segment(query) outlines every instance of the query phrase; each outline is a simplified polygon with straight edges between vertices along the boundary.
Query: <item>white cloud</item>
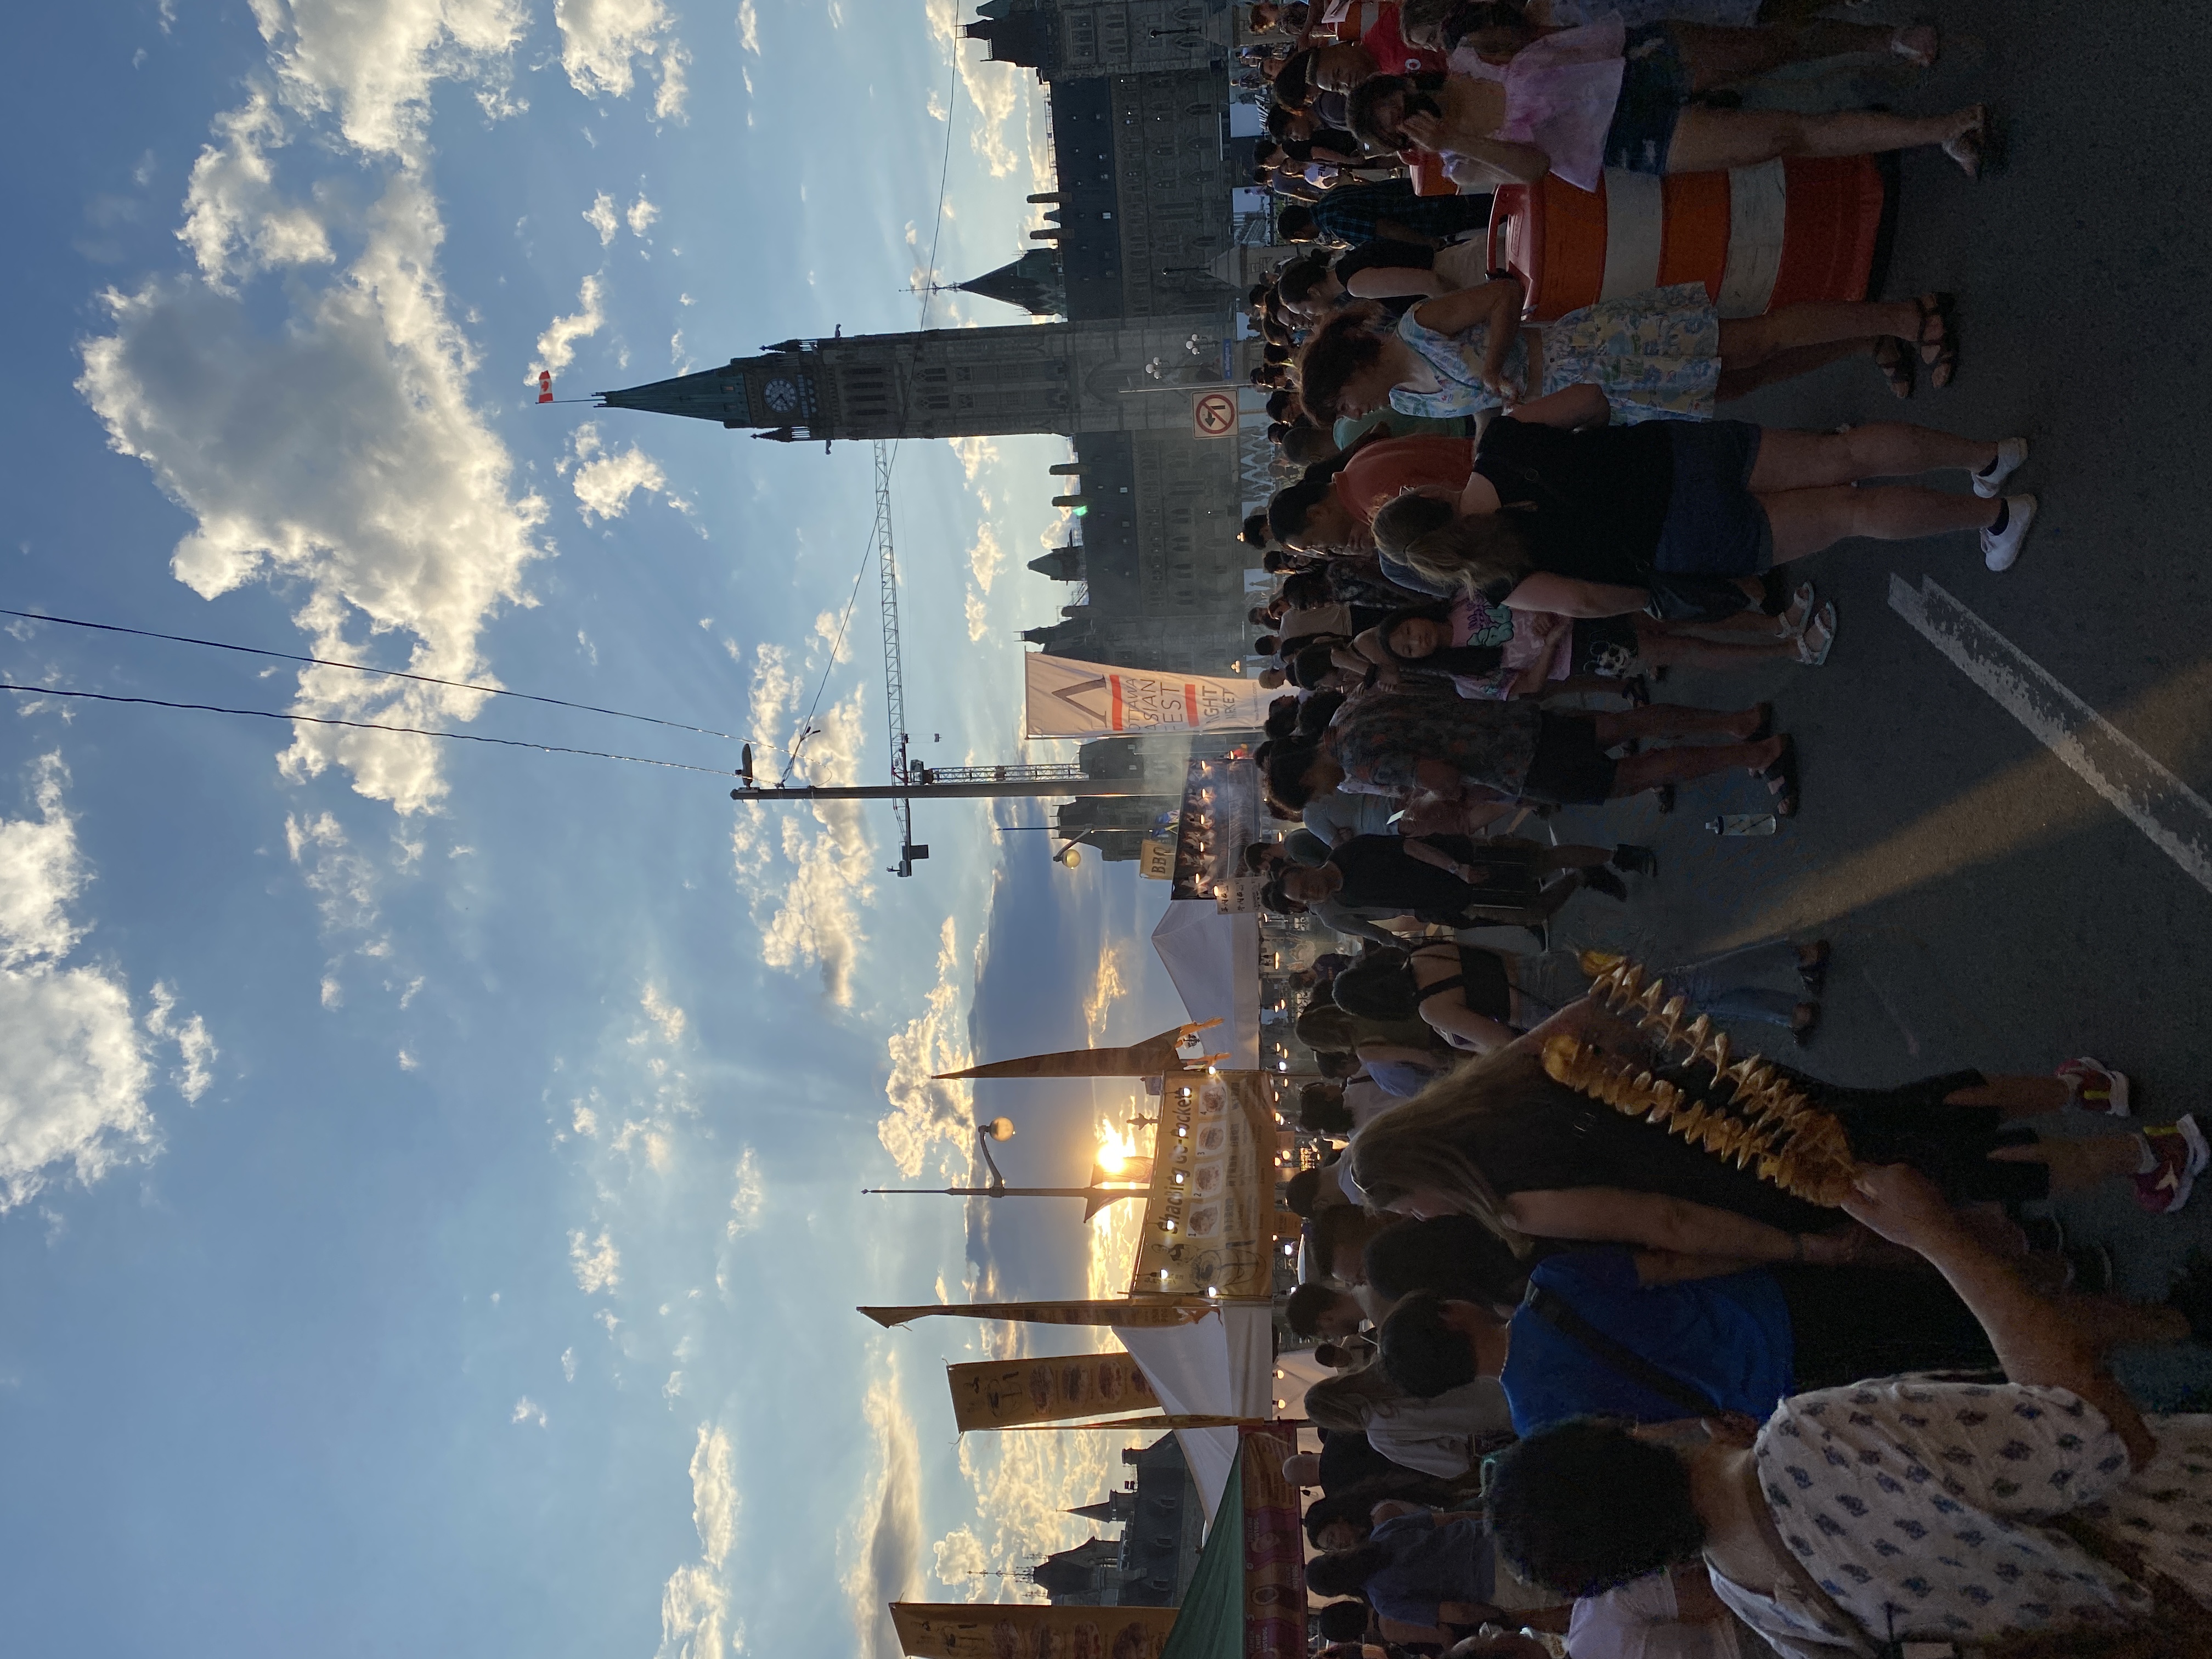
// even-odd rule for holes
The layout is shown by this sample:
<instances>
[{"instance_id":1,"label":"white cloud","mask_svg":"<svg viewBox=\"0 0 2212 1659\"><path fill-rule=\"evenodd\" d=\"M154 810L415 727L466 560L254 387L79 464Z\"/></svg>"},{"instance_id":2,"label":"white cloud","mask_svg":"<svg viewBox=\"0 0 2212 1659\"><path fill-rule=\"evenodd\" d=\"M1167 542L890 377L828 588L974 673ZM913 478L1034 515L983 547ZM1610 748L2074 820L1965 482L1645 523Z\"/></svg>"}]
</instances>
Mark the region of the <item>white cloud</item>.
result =
<instances>
[{"instance_id":1,"label":"white cloud","mask_svg":"<svg viewBox=\"0 0 2212 1659\"><path fill-rule=\"evenodd\" d=\"M933 1149L945 1158L965 1161L973 1137L972 1084L935 1080L939 1073L963 1069L969 1063L961 992L971 969L957 951L955 921L949 916L941 924L936 983L927 995L924 1012L886 1040L890 1066L885 1091L892 1109L878 1121L878 1136L904 1177L917 1176Z\"/></svg>"},{"instance_id":2,"label":"white cloud","mask_svg":"<svg viewBox=\"0 0 2212 1659\"><path fill-rule=\"evenodd\" d=\"M690 1470L694 1495L694 1521L707 1565L719 1568L726 1563L734 1541L739 1499L734 1477L732 1449L727 1433L718 1426L702 1425Z\"/></svg>"},{"instance_id":3,"label":"white cloud","mask_svg":"<svg viewBox=\"0 0 2212 1659\"><path fill-rule=\"evenodd\" d=\"M579 1103L575 1105L572 1121L574 1132L582 1137L595 1137L599 1128L598 1115L589 1107Z\"/></svg>"},{"instance_id":4,"label":"white cloud","mask_svg":"<svg viewBox=\"0 0 2212 1659\"><path fill-rule=\"evenodd\" d=\"M671 33L672 19L662 0L556 0L555 17L562 38L562 64L574 88L588 97L626 97L635 87L634 58L657 59L661 78L653 112L659 118L680 117L685 92L684 70L690 55Z\"/></svg>"},{"instance_id":5,"label":"white cloud","mask_svg":"<svg viewBox=\"0 0 2212 1659\"><path fill-rule=\"evenodd\" d=\"M577 1370L577 1361L574 1346L565 1348L559 1358L565 1381L574 1382Z\"/></svg>"},{"instance_id":6,"label":"white cloud","mask_svg":"<svg viewBox=\"0 0 2212 1659\"><path fill-rule=\"evenodd\" d=\"M374 155L416 156L428 118L431 87L441 79L470 82L482 107L496 117L523 108L510 94L511 53L528 28L528 9L518 0L392 0L374 6L354 0L252 0L252 8L287 104L304 114L333 113L347 143Z\"/></svg>"},{"instance_id":7,"label":"white cloud","mask_svg":"<svg viewBox=\"0 0 2212 1659\"><path fill-rule=\"evenodd\" d=\"M289 855L315 897L323 926L330 933L365 932L374 927L378 921L374 869L368 859L352 846L336 817L327 811L314 815L287 813L284 827Z\"/></svg>"},{"instance_id":8,"label":"white cloud","mask_svg":"<svg viewBox=\"0 0 2212 1659\"><path fill-rule=\"evenodd\" d=\"M981 1600L987 1589L982 1576L988 1569L988 1559L981 1541L965 1524L953 1530L933 1546L934 1577L958 1600Z\"/></svg>"},{"instance_id":9,"label":"white cloud","mask_svg":"<svg viewBox=\"0 0 2212 1659\"><path fill-rule=\"evenodd\" d=\"M738 815L732 836L733 872L762 933L763 960L772 967L817 966L831 1000L843 1006L852 1000L852 977L866 937L860 915L873 896L874 854L860 803L810 803L807 814L775 815L758 808ZM817 732L801 742L790 726L802 685L787 651L775 645L760 647L751 688L750 725L757 754L770 757L799 746L799 775L822 784L856 781L862 748L862 691L817 716Z\"/></svg>"},{"instance_id":10,"label":"white cloud","mask_svg":"<svg viewBox=\"0 0 2212 1659\"><path fill-rule=\"evenodd\" d=\"M1008 177L1020 162L1009 136L1011 129L1027 126L1023 73L1006 65L997 64L962 49L958 29L961 0L927 0L927 19L933 37L956 64L962 86L975 113L969 130L971 147L993 177Z\"/></svg>"},{"instance_id":11,"label":"white cloud","mask_svg":"<svg viewBox=\"0 0 2212 1659\"><path fill-rule=\"evenodd\" d=\"M123 976L107 969L62 963L86 932L67 912L92 878L76 846L74 822L63 804L66 772L58 755L47 755L30 768L35 820L0 820L0 1212L18 1206L65 1174L89 1185L120 1163L151 1155L159 1139L146 1099L153 1073Z\"/></svg>"},{"instance_id":12,"label":"white cloud","mask_svg":"<svg viewBox=\"0 0 2212 1659\"><path fill-rule=\"evenodd\" d=\"M221 289L235 277L276 267L332 264L336 258L326 228L316 210L278 196L270 152L282 148L289 137L287 125L267 86L253 85L245 105L218 116L213 125L219 142L204 146L192 169L186 196L185 222L177 233L210 283Z\"/></svg>"},{"instance_id":13,"label":"white cloud","mask_svg":"<svg viewBox=\"0 0 2212 1659\"><path fill-rule=\"evenodd\" d=\"M634 442L626 451L609 451L603 447L597 422L581 422L572 437L572 458L575 465L571 484L585 520L615 519L624 515L633 495L641 491L647 496L665 492L666 477L659 464Z\"/></svg>"},{"instance_id":14,"label":"white cloud","mask_svg":"<svg viewBox=\"0 0 2212 1659\"><path fill-rule=\"evenodd\" d=\"M289 287L290 315L270 328L242 302L198 280L157 281L104 296L111 331L84 343L78 388L106 427L112 447L146 462L160 487L196 521L172 559L176 577L208 599L261 579L300 597L295 617L315 655L352 660L368 648L360 632L413 635L404 664L410 672L466 681L487 677L477 643L488 616L502 604L526 603L521 572L543 550L532 538L546 510L534 495L510 500L511 458L466 398L474 354L450 316L434 261L444 231L425 180L401 171L366 215L359 257L326 285ZM296 780L341 763L358 792L408 813L434 807L447 789L434 741L392 733L298 726L283 766ZM473 717L483 694L311 668L301 672L297 702L306 714L434 726Z\"/></svg>"},{"instance_id":15,"label":"white cloud","mask_svg":"<svg viewBox=\"0 0 2212 1659\"><path fill-rule=\"evenodd\" d=\"M983 638L988 629L988 605L984 595L971 586L964 596L963 611L968 636L971 641L979 641Z\"/></svg>"},{"instance_id":16,"label":"white cloud","mask_svg":"<svg viewBox=\"0 0 2212 1659\"><path fill-rule=\"evenodd\" d=\"M597 194L591 207L580 215L596 232L603 247L611 243L619 228L619 221L612 195L604 191Z\"/></svg>"},{"instance_id":17,"label":"white cloud","mask_svg":"<svg viewBox=\"0 0 2212 1659\"><path fill-rule=\"evenodd\" d=\"M39 816L36 819L0 820L0 968L15 968L35 959L65 957L87 930L70 919L67 909L92 877L76 848L74 823L64 807L64 787L68 775L58 753L37 760L32 769L32 798Z\"/></svg>"},{"instance_id":18,"label":"white cloud","mask_svg":"<svg viewBox=\"0 0 2212 1659\"><path fill-rule=\"evenodd\" d=\"M526 1395L518 1399L512 1411L510 1421L514 1424L532 1423L542 1429L547 1425L547 1413Z\"/></svg>"},{"instance_id":19,"label":"white cloud","mask_svg":"<svg viewBox=\"0 0 2212 1659\"><path fill-rule=\"evenodd\" d=\"M580 285L578 308L573 314L555 317L537 340L537 357L525 378L526 383L534 383L540 370L549 369L558 374L574 361L575 342L596 334L606 320L602 307L604 290L600 276L587 274ZM603 241L612 237L611 228L603 234ZM610 199L603 196L599 199L604 203Z\"/></svg>"},{"instance_id":20,"label":"white cloud","mask_svg":"<svg viewBox=\"0 0 2212 1659\"><path fill-rule=\"evenodd\" d=\"M743 49L757 56L761 52L756 0L740 0L736 16L736 22Z\"/></svg>"},{"instance_id":21,"label":"white cloud","mask_svg":"<svg viewBox=\"0 0 2212 1659\"><path fill-rule=\"evenodd\" d=\"M756 1229L763 1218L765 1207L765 1189L756 1151L749 1146L734 1169L735 1189L730 1202L731 1218L726 1225L726 1236L734 1238Z\"/></svg>"},{"instance_id":22,"label":"white cloud","mask_svg":"<svg viewBox=\"0 0 2212 1659\"><path fill-rule=\"evenodd\" d=\"M702 1560L678 1568L665 1583L662 1604L663 1638L656 1659L719 1659L727 1650L742 1650L743 1630L727 1631L729 1592L716 1575L726 1561L735 1538L738 1505L731 1443L726 1431L715 1425L702 1424L690 1467L694 1498L694 1522L702 1546Z\"/></svg>"},{"instance_id":23,"label":"white cloud","mask_svg":"<svg viewBox=\"0 0 2212 1659\"><path fill-rule=\"evenodd\" d=\"M673 1044L681 1039L686 1026L686 1016L683 1009L667 1000L654 984L647 983L641 998L641 1007L657 1029L665 1042Z\"/></svg>"},{"instance_id":24,"label":"white cloud","mask_svg":"<svg viewBox=\"0 0 2212 1659\"><path fill-rule=\"evenodd\" d=\"M915 1428L899 1398L896 1353L876 1345L885 1363L872 1375L862 1407L875 1442L875 1468L869 1490L865 1492L843 1547L849 1558L842 1583L864 1659L897 1659L902 1651L888 1612L889 1602L910 1599L921 1579L921 1528L918 1449Z\"/></svg>"},{"instance_id":25,"label":"white cloud","mask_svg":"<svg viewBox=\"0 0 2212 1659\"><path fill-rule=\"evenodd\" d=\"M153 1006L144 1022L149 1031L158 1038L172 1039L179 1049L179 1068L169 1075L172 1084L188 1103L197 1103L211 1083L210 1063L220 1055L201 1015L194 1014L179 1022L173 1018L177 999L173 987L158 981L152 988Z\"/></svg>"},{"instance_id":26,"label":"white cloud","mask_svg":"<svg viewBox=\"0 0 2212 1659\"><path fill-rule=\"evenodd\" d=\"M589 1295L613 1291L619 1286L620 1258L607 1230L602 1229L595 1240L589 1240L581 1230L573 1231L568 1235L571 1265L580 1290Z\"/></svg>"},{"instance_id":27,"label":"white cloud","mask_svg":"<svg viewBox=\"0 0 2212 1659\"><path fill-rule=\"evenodd\" d=\"M660 216L659 209L641 194L628 210L625 216L626 222L634 235L642 238Z\"/></svg>"}]
</instances>

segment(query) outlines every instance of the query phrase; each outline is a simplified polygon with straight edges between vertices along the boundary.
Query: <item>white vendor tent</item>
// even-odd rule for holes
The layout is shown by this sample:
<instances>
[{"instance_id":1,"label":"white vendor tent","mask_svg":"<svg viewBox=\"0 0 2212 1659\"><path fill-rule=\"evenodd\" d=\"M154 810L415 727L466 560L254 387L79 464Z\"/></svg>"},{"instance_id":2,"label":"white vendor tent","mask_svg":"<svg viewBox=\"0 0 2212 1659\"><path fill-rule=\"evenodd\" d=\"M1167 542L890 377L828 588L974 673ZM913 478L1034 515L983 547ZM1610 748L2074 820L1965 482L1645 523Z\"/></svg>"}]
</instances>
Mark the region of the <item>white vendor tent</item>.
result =
<instances>
[{"instance_id":1,"label":"white vendor tent","mask_svg":"<svg viewBox=\"0 0 2212 1659\"><path fill-rule=\"evenodd\" d=\"M1210 1051L1228 1053L1223 1070L1259 1070L1259 932L1255 913L1223 913L1212 899L1171 899L1151 939L1193 1021L1221 1018L1224 1025L1204 1035Z\"/></svg>"},{"instance_id":2,"label":"white vendor tent","mask_svg":"<svg viewBox=\"0 0 2212 1659\"><path fill-rule=\"evenodd\" d=\"M1267 1303L1229 1302L1192 1323L1175 1327L1115 1328L1115 1335L1145 1374L1167 1414L1234 1416L1255 1419L1272 1418L1274 1389L1271 1308ZM1225 1488L1239 1445L1236 1428L1176 1430L1178 1440L1210 1522Z\"/></svg>"}]
</instances>

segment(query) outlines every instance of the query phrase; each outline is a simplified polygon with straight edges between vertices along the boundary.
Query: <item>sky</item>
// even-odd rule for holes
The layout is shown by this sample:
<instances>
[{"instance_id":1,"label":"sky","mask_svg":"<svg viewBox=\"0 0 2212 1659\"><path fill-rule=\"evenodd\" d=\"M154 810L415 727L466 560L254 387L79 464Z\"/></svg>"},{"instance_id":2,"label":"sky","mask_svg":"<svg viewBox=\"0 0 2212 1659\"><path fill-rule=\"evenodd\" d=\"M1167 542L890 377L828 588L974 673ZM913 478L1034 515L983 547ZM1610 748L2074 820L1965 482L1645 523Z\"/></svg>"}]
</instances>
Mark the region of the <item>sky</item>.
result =
<instances>
[{"instance_id":1,"label":"sky","mask_svg":"<svg viewBox=\"0 0 2212 1659\"><path fill-rule=\"evenodd\" d=\"M1088 1534L1060 1511L1119 1480L1117 1437L953 1436L941 1364L1090 1338L942 1319L884 1334L854 1304L1114 1293L1127 1283L1126 1215L1084 1230L1072 1204L861 1196L860 1188L964 1179L977 1116L1017 1121L1000 1161L1014 1181L1079 1182L1124 1085L931 1083L967 1060L1151 1034L1182 1017L1146 939L1165 896L1126 865L1054 867L1041 834L994 834L987 805L927 805L915 822L933 857L899 881L888 811L735 806L730 740L565 708L15 617L0 632L8 700L0 727L0 1586L15 1651L101 1655L419 1651L662 1656L891 1651L883 1601L1023 1595L1001 1570ZM773 772L803 728L795 777L878 781L887 770L866 447L773 446L696 423L532 401L541 368L567 398L718 362L789 336L911 328L929 267L952 281L1014 257L1045 165L1043 94L1029 72L955 56L953 4L831 0L131 0L25 13L5 70L15 255L4 266L4 606L501 686L747 737ZM944 762L1019 757L1016 629L1054 617L1063 592L1022 567L1061 533L1048 472L1062 440L904 445L895 473L909 724L921 754ZM441 729L679 762L690 770L356 729L63 698L70 690ZM934 325L1020 322L994 301L937 295Z\"/></svg>"}]
</instances>

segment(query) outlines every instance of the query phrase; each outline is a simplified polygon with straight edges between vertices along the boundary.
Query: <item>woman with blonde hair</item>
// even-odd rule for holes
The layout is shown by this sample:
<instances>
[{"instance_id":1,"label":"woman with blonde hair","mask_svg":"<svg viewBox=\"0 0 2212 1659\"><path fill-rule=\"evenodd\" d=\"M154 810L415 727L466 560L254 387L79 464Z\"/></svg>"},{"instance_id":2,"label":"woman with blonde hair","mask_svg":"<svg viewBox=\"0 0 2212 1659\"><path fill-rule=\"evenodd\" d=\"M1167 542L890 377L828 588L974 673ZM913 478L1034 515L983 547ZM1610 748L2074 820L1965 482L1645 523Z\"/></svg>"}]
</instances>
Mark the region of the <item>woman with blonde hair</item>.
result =
<instances>
[{"instance_id":1,"label":"woman with blonde hair","mask_svg":"<svg viewBox=\"0 0 2212 1659\"><path fill-rule=\"evenodd\" d=\"M1552 1079L1540 1064L1541 1042L1557 1034L1589 1030L1598 1017L1585 1000L1506 1048L1464 1066L1367 1127L1345 1154L1350 1180L1370 1207L1414 1215L1472 1214L1524 1254L1534 1238L1605 1242L1759 1265L1785 1262L1842 1265L1861 1259L1868 1237L1837 1210L1805 1201L1639 1117L1629 1115ZM2142 1133L2047 1141L2013 1121L2061 1110L2069 1085L2057 1077L1994 1076L1966 1069L1887 1090L1850 1090L1788 1072L1784 1075L1842 1122L1858 1162L1911 1164L1937 1181L1954 1204L2031 1202L2132 1176L2143 1207L2165 1214L2179 1209L2207 1162L2203 1135L2191 1119Z\"/></svg>"}]
</instances>

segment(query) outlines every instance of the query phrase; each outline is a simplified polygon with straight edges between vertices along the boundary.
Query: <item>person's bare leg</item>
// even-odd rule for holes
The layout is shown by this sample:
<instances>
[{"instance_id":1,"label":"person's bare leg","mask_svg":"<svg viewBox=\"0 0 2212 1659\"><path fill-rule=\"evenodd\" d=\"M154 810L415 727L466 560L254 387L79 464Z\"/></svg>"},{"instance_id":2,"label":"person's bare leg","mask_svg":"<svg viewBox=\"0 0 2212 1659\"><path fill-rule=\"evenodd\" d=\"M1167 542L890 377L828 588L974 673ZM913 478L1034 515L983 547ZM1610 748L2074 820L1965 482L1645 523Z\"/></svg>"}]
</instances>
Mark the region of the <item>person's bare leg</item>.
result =
<instances>
[{"instance_id":1,"label":"person's bare leg","mask_svg":"<svg viewBox=\"0 0 2212 1659\"><path fill-rule=\"evenodd\" d=\"M1773 763L1781 752L1781 738L1770 738L1757 743L1735 743L1707 747L1679 747L1652 750L1624 758L1617 763L1613 798L1624 798L1672 783L1686 782L1737 767L1759 772Z\"/></svg>"},{"instance_id":2,"label":"person's bare leg","mask_svg":"<svg viewBox=\"0 0 2212 1659\"><path fill-rule=\"evenodd\" d=\"M1758 495L1857 483L1869 478L1909 477L1938 470L1981 471L1995 461L1999 449L1995 441L1976 441L1911 423L1878 421L1838 433L1809 432L1782 428L1763 428L1759 450L1747 485Z\"/></svg>"},{"instance_id":3,"label":"person's bare leg","mask_svg":"<svg viewBox=\"0 0 2212 1659\"><path fill-rule=\"evenodd\" d=\"M2048 1166L2051 1192L2053 1195L2089 1189L2111 1178L2132 1176L2141 1170L2145 1145L2140 1134L2128 1133L2070 1140L2039 1140L2031 1145L1998 1147L1988 1155L1990 1161L2039 1163Z\"/></svg>"},{"instance_id":4,"label":"person's bare leg","mask_svg":"<svg viewBox=\"0 0 2212 1659\"><path fill-rule=\"evenodd\" d=\"M1722 110L1694 106L1682 110L1677 121L1665 169L1669 174L1725 170L1784 158L1848 156L1947 144L1979 125L1984 116L1978 106L1939 116L1914 118L1866 110L1812 116L1777 110Z\"/></svg>"},{"instance_id":5,"label":"person's bare leg","mask_svg":"<svg viewBox=\"0 0 2212 1659\"><path fill-rule=\"evenodd\" d=\"M1600 713L1592 715L1597 744L1606 750L1632 739L1722 737L1740 742L1749 738L1762 720L1761 708L1731 711L1712 710L1657 702L1641 708Z\"/></svg>"},{"instance_id":6,"label":"person's bare leg","mask_svg":"<svg viewBox=\"0 0 2212 1659\"><path fill-rule=\"evenodd\" d=\"M1715 392L1717 402L1726 402L1742 398L1761 388L1813 373L1832 362L1856 356L1873 356L1880 344L1881 337L1834 340L1820 345L1794 347L1775 351L1754 366L1730 367L1725 359ZM1721 325L1724 343L1732 323L1725 319Z\"/></svg>"},{"instance_id":7,"label":"person's bare leg","mask_svg":"<svg viewBox=\"0 0 2212 1659\"><path fill-rule=\"evenodd\" d=\"M1694 92L1701 93L1771 72L1788 64L1849 54L1888 52L1900 32L1893 26L1816 21L1802 27L1729 27L1674 21L1669 26Z\"/></svg>"},{"instance_id":8,"label":"person's bare leg","mask_svg":"<svg viewBox=\"0 0 2212 1659\"><path fill-rule=\"evenodd\" d=\"M1809 368L1859 350L1872 351L1872 340L1883 336L1915 342L1923 316L1916 301L1899 302L1807 301L1786 306L1765 315L1723 320L1719 325L1719 353L1724 375L1734 370L1749 370L1771 362L1780 354L1813 347L1831 347L1832 353L1806 365Z\"/></svg>"},{"instance_id":9,"label":"person's bare leg","mask_svg":"<svg viewBox=\"0 0 2212 1659\"><path fill-rule=\"evenodd\" d=\"M1773 537L1775 563L1806 557L1850 537L1893 542L1991 526L2006 504L2002 499L1988 500L1907 486L1838 487L1760 494Z\"/></svg>"},{"instance_id":10,"label":"person's bare leg","mask_svg":"<svg viewBox=\"0 0 2212 1659\"><path fill-rule=\"evenodd\" d=\"M2053 1298L2100 1352L2124 1346L2148 1345L2188 1340L2192 1334L2187 1317L2179 1310L2164 1305L2130 1304L2111 1296L2092 1296L2063 1291Z\"/></svg>"},{"instance_id":11,"label":"person's bare leg","mask_svg":"<svg viewBox=\"0 0 2212 1659\"><path fill-rule=\"evenodd\" d=\"M2045 1115L2058 1112L2067 1105L2069 1097L2068 1084L2058 1077L2003 1074L1987 1078L1983 1085L1954 1091L1944 1097L1944 1104L1995 1107L2008 1119Z\"/></svg>"}]
</instances>

